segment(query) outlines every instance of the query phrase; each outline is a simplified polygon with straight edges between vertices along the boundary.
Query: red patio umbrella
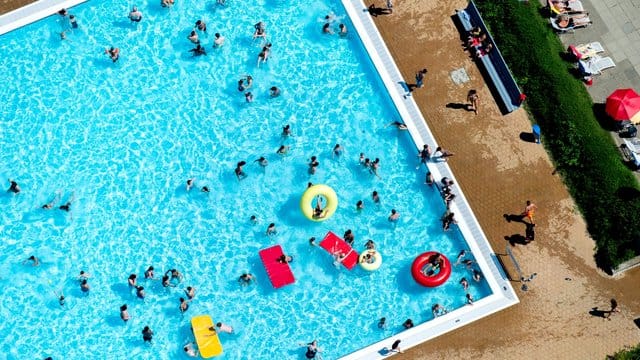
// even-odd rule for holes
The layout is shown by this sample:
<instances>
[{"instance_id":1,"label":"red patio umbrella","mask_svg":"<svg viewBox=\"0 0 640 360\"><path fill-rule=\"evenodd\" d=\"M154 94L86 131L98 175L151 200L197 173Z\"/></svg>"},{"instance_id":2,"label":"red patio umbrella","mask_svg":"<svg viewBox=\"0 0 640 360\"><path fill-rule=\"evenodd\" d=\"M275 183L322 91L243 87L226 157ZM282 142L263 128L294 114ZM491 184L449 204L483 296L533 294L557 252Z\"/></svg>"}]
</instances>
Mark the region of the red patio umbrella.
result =
<instances>
[{"instance_id":1,"label":"red patio umbrella","mask_svg":"<svg viewBox=\"0 0 640 360\"><path fill-rule=\"evenodd\" d=\"M607 114L611 116L615 120L620 121L625 120L629 120L634 123L640 122L640 96L632 89L617 89L607 98L605 110Z\"/></svg>"}]
</instances>

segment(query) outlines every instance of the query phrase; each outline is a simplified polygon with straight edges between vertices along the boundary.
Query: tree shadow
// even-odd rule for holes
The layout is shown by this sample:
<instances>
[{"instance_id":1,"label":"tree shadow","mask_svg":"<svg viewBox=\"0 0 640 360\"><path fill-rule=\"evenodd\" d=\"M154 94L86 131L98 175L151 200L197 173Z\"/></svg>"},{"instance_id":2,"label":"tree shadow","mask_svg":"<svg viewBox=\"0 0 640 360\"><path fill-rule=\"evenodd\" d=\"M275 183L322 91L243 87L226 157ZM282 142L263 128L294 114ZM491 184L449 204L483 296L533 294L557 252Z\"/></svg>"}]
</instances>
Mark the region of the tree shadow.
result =
<instances>
[{"instance_id":1,"label":"tree shadow","mask_svg":"<svg viewBox=\"0 0 640 360\"><path fill-rule=\"evenodd\" d=\"M572 63L572 64L577 62L578 60L575 56L575 55L567 51L563 51L559 53L560 58L564 61L567 62Z\"/></svg>"},{"instance_id":2,"label":"tree shadow","mask_svg":"<svg viewBox=\"0 0 640 360\"><path fill-rule=\"evenodd\" d=\"M615 194L622 200L634 201L635 200L639 198L640 198L640 192L638 189L630 187L621 187L617 189Z\"/></svg>"},{"instance_id":3,"label":"tree shadow","mask_svg":"<svg viewBox=\"0 0 640 360\"><path fill-rule=\"evenodd\" d=\"M594 115L601 127L605 130L614 132L618 130L616 122L612 121L608 114L606 112L604 103L594 103L592 108Z\"/></svg>"},{"instance_id":4,"label":"tree shadow","mask_svg":"<svg viewBox=\"0 0 640 360\"><path fill-rule=\"evenodd\" d=\"M536 139L533 133L529 132L521 132L519 136L522 141L526 142L535 143L536 141Z\"/></svg>"},{"instance_id":5,"label":"tree shadow","mask_svg":"<svg viewBox=\"0 0 640 360\"><path fill-rule=\"evenodd\" d=\"M520 222L525 224L528 223L524 221L524 219L525 215L521 214L503 214L503 216L507 222Z\"/></svg>"},{"instance_id":6,"label":"tree shadow","mask_svg":"<svg viewBox=\"0 0 640 360\"><path fill-rule=\"evenodd\" d=\"M519 234L514 234L509 236L505 236L504 239L508 241L511 246L515 246L518 244L522 245L526 245L529 243L523 235Z\"/></svg>"},{"instance_id":7,"label":"tree shadow","mask_svg":"<svg viewBox=\"0 0 640 360\"><path fill-rule=\"evenodd\" d=\"M606 318L606 314L610 312L609 311L599 310L598 307L593 307L589 312L590 315L596 317Z\"/></svg>"}]
</instances>

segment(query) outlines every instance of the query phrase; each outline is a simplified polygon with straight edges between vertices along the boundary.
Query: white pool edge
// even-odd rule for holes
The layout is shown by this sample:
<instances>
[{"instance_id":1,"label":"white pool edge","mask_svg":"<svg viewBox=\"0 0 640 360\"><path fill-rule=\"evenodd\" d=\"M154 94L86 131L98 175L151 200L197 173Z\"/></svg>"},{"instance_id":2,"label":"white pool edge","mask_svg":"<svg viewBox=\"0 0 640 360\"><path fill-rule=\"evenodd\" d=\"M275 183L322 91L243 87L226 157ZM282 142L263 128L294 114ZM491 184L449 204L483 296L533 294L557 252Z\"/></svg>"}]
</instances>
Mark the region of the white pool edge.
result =
<instances>
[{"instance_id":1,"label":"white pool edge","mask_svg":"<svg viewBox=\"0 0 640 360\"><path fill-rule=\"evenodd\" d=\"M56 13L63 8L70 8L81 3L88 1L89 0L39 0L7 13L0 16L0 36L23 26L27 25L40 20L46 17Z\"/></svg>"},{"instance_id":2,"label":"white pool edge","mask_svg":"<svg viewBox=\"0 0 640 360\"><path fill-rule=\"evenodd\" d=\"M493 249L489 243L464 195L460 189L456 188L456 199L451 206L451 210L455 213L459 228L487 281L492 292L490 296L477 301L472 305L466 306L344 356L341 360L372 359L380 359L388 357L384 352L384 348L390 348L394 341L401 340L400 348L404 350L418 345L516 304L519 300ZM425 144L429 144L432 148L436 148L437 144L412 96L405 96L406 90L402 84L404 80L380 33L362 0L341 0L344 7L373 64L417 147L416 152ZM437 181L446 176L458 183L446 162L430 162L427 167ZM424 312L430 312L431 304L425 304Z\"/></svg>"}]
</instances>

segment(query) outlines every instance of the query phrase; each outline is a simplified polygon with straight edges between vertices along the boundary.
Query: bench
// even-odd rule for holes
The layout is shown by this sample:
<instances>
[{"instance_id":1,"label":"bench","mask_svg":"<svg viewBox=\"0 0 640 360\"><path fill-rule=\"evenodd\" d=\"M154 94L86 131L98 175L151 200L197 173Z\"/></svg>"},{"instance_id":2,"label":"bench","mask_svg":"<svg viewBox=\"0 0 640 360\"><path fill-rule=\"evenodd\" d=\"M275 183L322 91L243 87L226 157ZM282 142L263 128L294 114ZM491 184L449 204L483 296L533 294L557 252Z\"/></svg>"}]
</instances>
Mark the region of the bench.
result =
<instances>
[{"instance_id":1,"label":"bench","mask_svg":"<svg viewBox=\"0 0 640 360\"><path fill-rule=\"evenodd\" d=\"M466 9L461 10L457 10L456 15L461 25L465 32L465 36L475 27L480 28L483 33L487 35L486 41L492 45L492 50L488 53L481 55L477 61L482 67L493 85L494 95L499 98L498 104L504 113L509 113L519 108L522 102L521 97L521 92L507 65L491 35L487 30L478 10L473 1L470 1Z\"/></svg>"}]
</instances>

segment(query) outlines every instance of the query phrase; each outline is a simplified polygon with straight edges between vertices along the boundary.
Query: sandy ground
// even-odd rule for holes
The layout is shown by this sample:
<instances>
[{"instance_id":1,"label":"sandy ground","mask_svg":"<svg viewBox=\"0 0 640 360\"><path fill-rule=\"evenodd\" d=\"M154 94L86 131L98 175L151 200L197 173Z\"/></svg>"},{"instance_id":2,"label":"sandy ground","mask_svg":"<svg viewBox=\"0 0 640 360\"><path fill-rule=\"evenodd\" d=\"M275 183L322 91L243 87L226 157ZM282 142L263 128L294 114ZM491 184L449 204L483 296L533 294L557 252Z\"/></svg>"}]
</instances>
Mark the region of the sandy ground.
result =
<instances>
[{"instance_id":1,"label":"sandy ground","mask_svg":"<svg viewBox=\"0 0 640 360\"><path fill-rule=\"evenodd\" d=\"M526 275L535 272L538 276L529 283L529 291L520 291L520 282L512 282L522 300L520 304L407 351L399 357L409 359L601 359L626 345L636 345L640 340L640 330L633 322L640 314L640 269L636 269L616 278L610 278L596 268L593 259L594 242L589 238L585 225L560 178L553 174L553 166L542 146L520 140L520 134L532 131L527 113L522 109L503 117L475 65L461 47L460 38L451 18L457 8L465 7L466 1L397 0L393 15L377 17L376 22L405 78L411 83L417 70L426 67L429 71L423 88L414 91L414 96L439 144L456 154L450 161L451 167L493 247L505 263L508 271L517 278L509 259L504 255L509 245ZM505 236L524 233L523 223L505 221L503 214L521 213L527 198L536 203L539 209L536 215L536 240L528 245L510 245ZM480 111L478 115L465 110L445 107L450 103L464 104L469 89L477 89L480 95ZM618 299L622 312L614 315L610 321L590 313L594 306L607 311L611 297ZM471 79L469 83L459 86L452 82L449 72L463 67ZM0 14L22 5L29 0L0 0ZM375 5L384 6L383 1L377 0Z\"/></svg>"}]
</instances>

